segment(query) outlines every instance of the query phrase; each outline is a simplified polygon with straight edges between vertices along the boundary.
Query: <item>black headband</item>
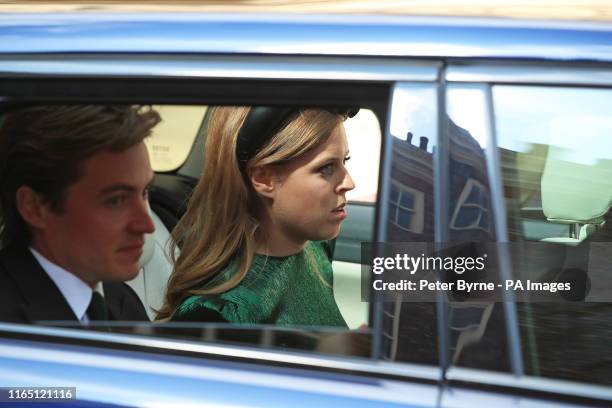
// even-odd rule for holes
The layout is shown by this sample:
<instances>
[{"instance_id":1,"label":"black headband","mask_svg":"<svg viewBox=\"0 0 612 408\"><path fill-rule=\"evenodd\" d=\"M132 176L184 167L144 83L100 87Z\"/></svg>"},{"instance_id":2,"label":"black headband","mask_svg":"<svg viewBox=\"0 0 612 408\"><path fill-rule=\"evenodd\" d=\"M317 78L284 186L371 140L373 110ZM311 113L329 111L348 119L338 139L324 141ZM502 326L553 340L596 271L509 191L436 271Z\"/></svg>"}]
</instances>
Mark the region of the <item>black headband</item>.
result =
<instances>
[{"instance_id":1,"label":"black headband","mask_svg":"<svg viewBox=\"0 0 612 408\"><path fill-rule=\"evenodd\" d=\"M236 145L236 154L240 171L245 176L246 164L272 136L280 130L300 109L288 107L267 107L259 106L251 108L238 134ZM360 108L324 108L328 112L341 115L347 118L353 118L358 112Z\"/></svg>"}]
</instances>

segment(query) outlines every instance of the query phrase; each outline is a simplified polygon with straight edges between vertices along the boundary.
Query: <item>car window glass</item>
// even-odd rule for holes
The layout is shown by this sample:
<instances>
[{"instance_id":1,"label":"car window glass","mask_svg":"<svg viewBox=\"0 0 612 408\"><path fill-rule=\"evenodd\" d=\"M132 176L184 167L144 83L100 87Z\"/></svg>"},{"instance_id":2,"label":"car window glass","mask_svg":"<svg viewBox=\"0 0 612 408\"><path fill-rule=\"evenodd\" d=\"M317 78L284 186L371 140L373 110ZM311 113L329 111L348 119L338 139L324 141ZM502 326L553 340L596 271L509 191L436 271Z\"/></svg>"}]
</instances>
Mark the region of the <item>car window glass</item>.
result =
<instances>
[{"instance_id":1,"label":"car window glass","mask_svg":"<svg viewBox=\"0 0 612 408\"><path fill-rule=\"evenodd\" d=\"M376 199L378 182L380 155L381 138L380 125L376 116L371 110L365 109L361 109L355 117L347 119L344 124L349 146L351 159L346 164L351 176L359 181L354 190L348 192L347 195L348 202L355 202L374 203Z\"/></svg>"},{"instance_id":2,"label":"car window glass","mask_svg":"<svg viewBox=\"0 0 612 408\"><path fill-rule=\"evenodd\" d=\"M449 84L447 91L447 133L449 141L449 183L450 205L448 213L448 241L455 245L474 242L494 242L496 233L493 221L493 211L486 150L490 137L487 125L489 107L486 101L487 88L480 85L458 84ZM474 292L471 297L451 296L446 304L448 345L447 356L449 364L465 367L504 371L509 370L506 346L506 335L504 311L501 303L496 303L495 294L490 292ZM473 272L460 275L461 279L473 283L493 278L487 274L493 269L487 264L482 275ZM477 257L489 251L476 245L470 247L470 256ZM452 273L453 279L458 276Z\"/></svg>"},{"instance_id":3,"label":"car window glass","mask_svg":"<svg viewBox=\"0 0 612 408\"><path fill-rule=\"evenodd\" d=\"M355 182L355 189L347 193L348 205L347 219L343 223L340 232L335 241L335 246L333 267L334 271L334 294L339 307L350 328L357 328L368 323L369 304L361 300L360 264L361 260L361 242L368 242L373 240L375 208L378 186L381 140L380 124L373 111L366 109L361 109L355 117L347 119L344 123L348 141L351 159L346 163L347 168Z\"/></svg>"},{"instance_id":4,"label":"car window glass","mask_svg":"<svg viewBox=\"0 0 612 408\"><path fill-rule=\"evenodd\" d=\"M392 148L391 165L391 179L385 181L389 190L389 197L386 210L386 235L383 239L387 242L434 242L434 163L433 154L438 144L438 129L437 90L435 84L403 84L395 89L392 101L392 113L390 127ZM438 361L436 326L436 302L416 302L397 300L382 303L383 318L382 357L387 360L437 365Z\"/></svg>"},{"instance_id":5,"label":"car window glass","mask_svg":"<svg viewBox=\"0 0 612 408\"><path fill-rule=\"evenodd\" d=\"M364 108L353 118L348 118L344 123L351 157L346 166L357 187L348 193L347 216L335 241L333 264L333 294L339 309L350 330L324 327L307 327L241 326L229 327L208 322L196 323L157 323L153 329L157 333L174 337L196 338L220 343L250 345L268 348L303 349L315 352L367 356L370 352L369 330L365 328L369 325L369 304L361 300L360 242L373 240L375 210L378 187L378 174L381 143L381 126L374 112ZM191 106L157 106L164 120L173 121L175 132L197 133L207 108ZM180 175L166 172L163 185L158 185L154 201L159 200L153 208L158 208L161 204L168 205L168 199L158 190L165 190L168 195L176 192L168 188L175 184L170 178L182 179ZM188 142L186 137L175 140L170 133L157 132L166 135L168 144L182 144ZM155 138L148 147L162 145ZM181 147L181 151L189 151L192 147ZM122 328L127 332L132 332L132 328ZM151 150L151 156L155 155L155 150ZM202 166L201 162L198 167L201 172ZM196 143L194 138L190 143ZM199 130L206 132L206 128Z\"/></svg>"},{"instance_id":6,"label":"car window glass","mask_svg":"<svg viewBox=\"0 0 612 408\"><path fill-rule=\"evenodd\" d=\"M193 143L201 126L207 107L205 106L185 106L155 105L154 108L160 113L162 120L153 130L151 136L144 140L149 150L151 165L154 171L159 172L168 172L173 171L180 167L186 160L192 148Z\"/></svg>"},{"instance_id":7,"label":"car window glass","mask_svg":"<svg viewBox=\"0 0 612 408\"><path fill-rule=\"evenodd\" d=\"M566 294L558 296L556 301L544 303L526 302L518 305L526 373L536 375L612 385L612 348L608 346L612 333L609 271L611 247L609 212L612 202L612 148L610 111L612 92L606 89L598 89L499 85L493 88L494 100L510 241L523 243L523 250L515 258L514 273L526 273L531 280L557 279L562 280L571 275L571 283L580 289L578 298L569 299Z\"/></svg>"},{"instance_id":8,"label":"car window glass","mask_svg":"<svg viewBox=\"0 0 612 408\"><path fill-rule=\"evenodd\" d=\"M272 324L218 324L205 321L194 323L175 322L131 323L124 321L99 322L91 321L86 327L75 321L36 321L41 325L82 328L110 332L168 336L223 343L292 350L303 350L319 353L341 354L368 357L370 353L368 306L360 297L360 259L351 255L350 247L372 239L377 190L380 147L380 124L374 112L367 110L347 123L351 160L347 163L354 163L352 177L357 186L364 177L365 184L347 210L346 227L337 241L338 253L334 256L333 273L333 297L348 327L301 325L276 326ZM173 268L169 252L170 228L166 223L165 215L177 216L185 203L186 191L192 188L195 181L173 171L191 150L208 107L200 106L157 105L152 107L160 114L162 121L146 142L155 174L163 173L164 178L154 177L148 196L155 232L145 235L140 262L140 271L137 277L127 282L131 289L124 289L142 302L149 317L154 318L162 303L168 279ZM342 256L343 249L349 252L349 256ZM294 296L295 292L289 291L289 296Z\"/></svg>"}]
</instances>

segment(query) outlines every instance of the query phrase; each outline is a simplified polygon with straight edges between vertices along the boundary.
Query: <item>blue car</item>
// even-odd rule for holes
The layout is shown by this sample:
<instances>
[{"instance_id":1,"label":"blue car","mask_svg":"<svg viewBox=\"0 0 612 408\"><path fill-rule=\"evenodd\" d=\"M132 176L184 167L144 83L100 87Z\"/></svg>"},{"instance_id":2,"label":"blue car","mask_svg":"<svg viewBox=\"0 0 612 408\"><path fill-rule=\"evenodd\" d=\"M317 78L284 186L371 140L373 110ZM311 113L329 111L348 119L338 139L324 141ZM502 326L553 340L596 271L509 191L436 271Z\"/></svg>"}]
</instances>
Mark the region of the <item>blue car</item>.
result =
<instances>
[{"instance_id":1,"label":"blue car","mask_svg":"<svg viewBox=\"0 0 612 408\"><path fill-rule=\"evenodd\" d=\"M113 6L52 12L13 9L0 15L0 105L62 103L153 104L163 121L146 142L155 174L149 200L156 231L147 236L139 277L128 283L139 296L153 321L172 271L167 242L201 173L207 125L212 107L226 105L359 106L360 113L346 122L352 159L348 166L359 187L348 196L348 216L334 245L334 296L349 329L167 322L122 322L84 326L60 322L31 325L0 322L0 404L23 401L75 406L456 407L561 407L612 406L612 285L609 277L612 243L607 215L612 207L612 27L607 23L476 18L255 13L227 14L188 9L136 12ZM490 255L486 262L498 276L499 290L453 291L452 296L389 296L378 289L367 249L394 243L458 250L462 258ZM583 290L566 298L543 283L570 282ZM516 288L518 280L552 296L526 295Z\"/></svg>"}]
</instances>

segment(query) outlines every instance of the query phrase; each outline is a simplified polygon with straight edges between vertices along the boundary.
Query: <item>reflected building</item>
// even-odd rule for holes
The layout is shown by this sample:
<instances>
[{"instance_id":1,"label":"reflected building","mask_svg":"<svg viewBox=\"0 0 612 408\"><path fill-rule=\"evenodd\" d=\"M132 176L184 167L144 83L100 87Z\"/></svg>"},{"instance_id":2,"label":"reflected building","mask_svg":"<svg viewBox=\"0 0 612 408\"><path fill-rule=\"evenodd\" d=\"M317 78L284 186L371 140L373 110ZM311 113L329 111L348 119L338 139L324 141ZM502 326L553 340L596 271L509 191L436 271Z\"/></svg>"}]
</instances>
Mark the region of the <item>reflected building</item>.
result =
<instances>
[{"instance_id":1,"label":"reflected building","mask_svg":"<svg viewBox=\"0 0 612 408\"><path fill-rule=\"evenodd\" d=\"M432 242L434 238L434 228L433 157L427 150L429 141L427 137L421 135L418 146L413 144L413 134L409 131L406 141L393 137L393 153L391 175L391 191L389 203L389 218L387 228L387 241L396 242L416 241L427 242Z\"/></svg>"},{"instance_id":2,"label":"reflected building","mask_svg":"<svg viewBox=\"0 0 612 408\"><path fill-rule=\"evenodd\" d=\"M393 150L391 174L391 191L389 203L389 218L387 228L387 241L396 242L434 242L434 182L433 151L437 146L429 146L429 138L420 135L417 146L410 131L405 140L393 138ZM449 169L450 179L450 196L449 219L444 223L449 225L449 242L490 241L494 236L493 226L491 219L490 197L486 161L483 150L467 130L461 128L448 119L447 125L450 142Z\"/></svg>"},{"instance_id":3,"label":"reflected building","mask_svg":"<svg viewBox=\"0 0 612 408\"><path fill-rule=\"evenodd\" d=\"M437 146L430 146L427 136L420 136L417 145L412 134L408 133L406 140L394 138L391 174L391 191L387 229L387 242L435 242L434 228L436 221L447 225L448 239L452 243L487 241L495 241L486 158L482 148L469 132L448 119L449 151L449 174L450 202L448 208L449 213L445 220L435 220L434 207L434 154ZM467 302L449 302L447 311L449 318L450 358L454 364L461 362L468 366L489 367L498 370L507 369L504 344L505 330L500 314L502 309L489 302L474 304ZM387 359L438 365L438 347L436 302L385 302L383 327L391 329L384 333L384 350Z\"/></svg>"}]
</instances>

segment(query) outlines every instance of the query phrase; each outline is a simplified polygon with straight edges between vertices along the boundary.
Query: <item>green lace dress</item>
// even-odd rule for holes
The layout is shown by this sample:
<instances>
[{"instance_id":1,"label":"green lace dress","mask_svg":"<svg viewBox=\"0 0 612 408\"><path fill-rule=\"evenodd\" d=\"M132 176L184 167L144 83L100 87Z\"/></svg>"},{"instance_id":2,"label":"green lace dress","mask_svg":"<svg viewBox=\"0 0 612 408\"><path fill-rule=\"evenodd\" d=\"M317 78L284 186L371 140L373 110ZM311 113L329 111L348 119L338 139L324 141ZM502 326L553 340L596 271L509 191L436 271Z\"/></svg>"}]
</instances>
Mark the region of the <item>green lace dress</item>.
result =
<instances>
[{"instance_id":1,"label":"green lace dress","mask_svg":"<svg viewBox=\"0 0 612 408\"><path fill-rule=\"evenodd\" d=\"M224 293L216 295L190 296L182 302L173 316L173 321L225 321L233 323L260 324L275 324L281 326L305 325L314 326L332 326L347 327L334 299L332 287L333 278L330 257L330 251L326 242L308 242L303 251L289 256L275 257L256 254L249 270L239 285ZM215 279L227 279L236 269L237 262L233 262Z\"/></svg>"}]
</instances>

